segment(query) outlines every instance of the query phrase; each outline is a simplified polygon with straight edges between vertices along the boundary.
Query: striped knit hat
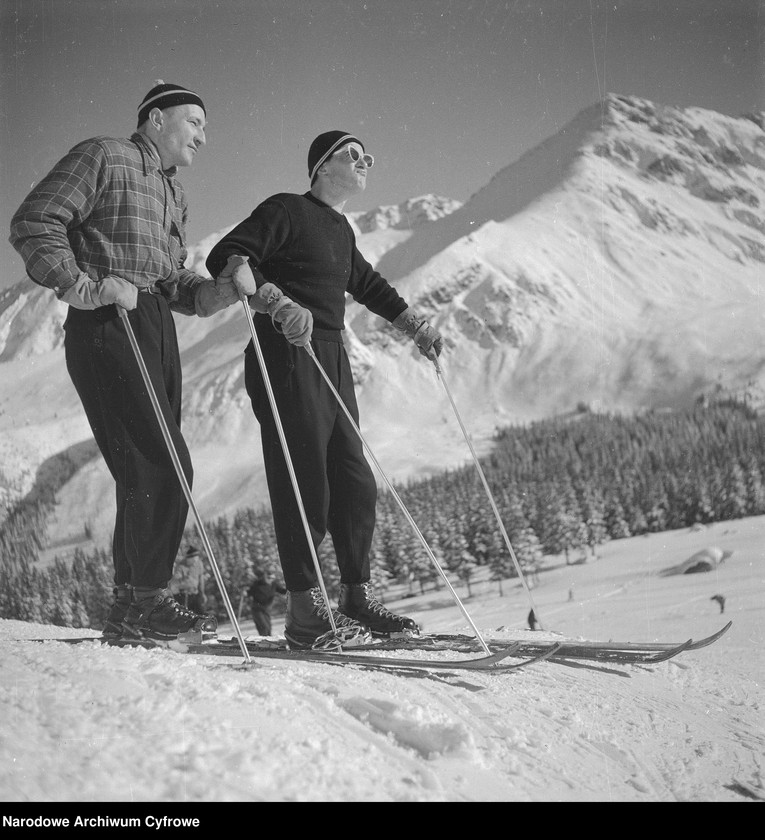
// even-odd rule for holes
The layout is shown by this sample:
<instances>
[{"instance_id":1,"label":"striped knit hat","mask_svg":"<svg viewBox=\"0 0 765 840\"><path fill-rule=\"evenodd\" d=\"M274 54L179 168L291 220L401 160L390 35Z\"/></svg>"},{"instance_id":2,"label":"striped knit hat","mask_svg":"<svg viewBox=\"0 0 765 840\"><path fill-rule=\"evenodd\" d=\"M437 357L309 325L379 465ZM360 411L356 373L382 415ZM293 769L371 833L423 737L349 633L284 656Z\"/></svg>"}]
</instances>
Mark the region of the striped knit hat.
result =
<instances>
[{"instance_id":1,"label":"striped knit hat","mask_svg":"<svg viewBox=\"0 0 765 840\"><path fill-rule=\"evenodd\" d=\"M154 87L146 94L138 109L138 127L148 118L150 111L154 108L164 109L183 104L195 104L202 108L206 115L206 109L199 95L178 85L166 83L161 80L157 80Z\"/></svg>"},{"instance_id":2,"label":"striped knit hat","mask_svg":"<svg viewBox=\"0 0 765 840\"><path fill-rule=\"evenodd\" d=\"M308 155L308 165L309 177L312 184L319 167L338 149L349 142L357 142L364 150L364 145L357 137L344 131L336 130L320 134L311 144Z\"/></svg>"}]
</instances>

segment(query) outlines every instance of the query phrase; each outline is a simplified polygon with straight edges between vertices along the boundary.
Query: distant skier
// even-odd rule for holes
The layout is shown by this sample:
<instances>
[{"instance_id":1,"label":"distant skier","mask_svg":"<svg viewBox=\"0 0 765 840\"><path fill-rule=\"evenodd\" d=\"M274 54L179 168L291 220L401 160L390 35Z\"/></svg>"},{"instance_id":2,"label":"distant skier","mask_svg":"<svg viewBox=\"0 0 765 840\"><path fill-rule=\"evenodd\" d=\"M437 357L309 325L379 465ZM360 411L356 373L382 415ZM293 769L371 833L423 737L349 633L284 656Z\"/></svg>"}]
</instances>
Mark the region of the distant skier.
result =
<instances>
[{"instance_id":1,"label":"distant skier","mask_svg":"<svg viewBox=\"0 0 765 840\"><path fill-rule=\"evenodd\" d=\"M528 620L529 629L533 631L537 630L537 621L534 610L532 608L528 615L527 622Z\"/></svg>"},{"instance_id":2,"label":"distant skier","mask_svg":"<svg viewBox=\"0 0 765 840\"><path fill-rule=\"evenodd\" d=\"M716 594L709 599L715 601L720 605L720 614L724 613L725 609L725 602L726 600L724 596L719 594Z\"/></svg>"},{"instance_id":3,"label":"distant skier","mask_svg":"<svg viewBox=\"0 0 765 840\"><path fill-rule=\"evenodd\" d=\"M275 598L275 593L286 594L286 588L274 580L263 575L259 575L248 588L247 593L251 602L252 615L259 636L270 636L272 631L271 606Z\"/></svg>"}]
</instances>

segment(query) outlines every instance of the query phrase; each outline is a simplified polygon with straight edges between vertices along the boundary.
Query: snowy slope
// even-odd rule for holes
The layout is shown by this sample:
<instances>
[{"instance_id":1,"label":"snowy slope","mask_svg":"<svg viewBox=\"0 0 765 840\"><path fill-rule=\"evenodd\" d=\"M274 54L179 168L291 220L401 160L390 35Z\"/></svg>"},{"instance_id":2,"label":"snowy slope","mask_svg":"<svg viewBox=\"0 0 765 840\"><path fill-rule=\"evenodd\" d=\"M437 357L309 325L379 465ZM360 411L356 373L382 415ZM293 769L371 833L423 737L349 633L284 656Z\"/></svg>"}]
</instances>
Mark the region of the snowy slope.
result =
<instances>
[{"instance_id":1,"label":"snowy slope","mask_svg":"<svg viewBox=\"0 0 765 840\"><path fill-rule=\"evenodd\" d=\"M501 172L459 210L425 228L381 258L378 268L394 280L408 300L421 301L450 341L449 364L463 404L473 404L476 424L500 418L534 418L570 408L580 401L610 409L690 405L701 390L720 380L735 387L763 379L763 310L761 294L765 260L765 229L759 209L765 200L765 133L752 119L736 120L697 109L673 109L634 99L609 97L606 104L583 112L568 127ZM379 367L379 378L391 382L391 368ZM365 334L357 318L351 324L362 338ZM373 377L368 390L386 387Z\"/></svg>"},{"instance_id":2,"label":"snowy slope","mask_svg":"<svg viewBox=\"0 0 765 840\"><path fill-rule=\"evenodd\" d=\"M695 108L682 109L611 95L502 171L463 204L429 195L352 217L360 247L410 303L429 316L446 337L443 373L479 451L486 451L495 426L566 412L581 402L603 410L688 406L702 393L720 385L733 390L765 383L765 315L761 292L765 262L765 136L761 115L738 119ZM234 307L210 319L177 318L184 355L184 426L195 462L195 498L208 518L266 501L258 430L242 386L242 351L250 336L240 307ZM1 483L9 495L30 492L39 466L87 437L87 428L63 367L60 328L63 311L47 293L26 282L0 296L0 429ZM447 398L431 366L402 338L350 301L347 314L347 343L358 382L362 430L390 479L403 480L464 462L470 456ZM89 523L106 534L112 512L99 501L112 494L107 474L97 461L62 487L54 538L62 545L82 528L82 501L99 521ZM194 246L187 265L203 271L205 255L227 228Z\"/></svg>"},{"instance_id":3,"label":"snowy slope","mask_svg":"<svg viewBox=\"0 0 765 840\"><path fill-rule=\"evenodd\" d=\"M765 516L608 543L592 563L567 567L552 557L532 595L547 629L532 634L525 626L528 602L517 582L505 581L503 598L493 583L479 581L469 599L461 585L454 586L486 638L578 638L676 641L709 635L731 619L733 626L716 645L652 666L541 663L507 675L444 672L416 676L310 663L262 662L239 670L239 661L152 651L12 641L82 635L83 631L0 620L0 800L8 803L101 802L107 815L109 802L162 803L239 802L744 802L763 797L765 741L762 724L765 628ZM467 630L462 613L443 590L388 604L409 613L429 631ZM711 546L733 553L711 573L660 577L658 573ZM711 596L726 595L724 616Z\"/></svg>"}]
</instances>

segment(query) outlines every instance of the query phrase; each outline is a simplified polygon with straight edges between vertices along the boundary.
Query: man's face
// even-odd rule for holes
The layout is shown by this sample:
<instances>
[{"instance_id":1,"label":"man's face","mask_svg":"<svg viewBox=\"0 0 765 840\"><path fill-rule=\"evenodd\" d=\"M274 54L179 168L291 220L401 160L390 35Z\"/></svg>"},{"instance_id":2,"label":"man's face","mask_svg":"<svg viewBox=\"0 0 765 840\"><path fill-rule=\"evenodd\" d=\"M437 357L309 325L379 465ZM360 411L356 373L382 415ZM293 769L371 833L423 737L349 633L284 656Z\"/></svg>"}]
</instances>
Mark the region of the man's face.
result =
<instances>
[{"instance_id":1,"label":"man's face","mask_svg":"<svg viewBox=\"0 0 765 840\"><path fill-rule=\"evenodd\" d=\"M349 195L355 194L365 191L368 165L363 160L364 151L360 144L352 142L343 146L326 161L327 173L333 185L340 188ZM359 151L359 157L358 161L353 161L348 151L349 147L353 147Z\"/></svg>"},{"instance_id":2,"label":"man's face","mask_svg":"<svg viewBox=\"0 0 765 840\"><path fill-rule=\"evenodd\" d=\"M174 166L182 167L191 165L198 149L206 142L205 133L205 113L200 106L193 104L184 104L165 109L161 113L161 122L156 134L155 141L161 159L163 170Z\"/></svg>"}]
</instances>

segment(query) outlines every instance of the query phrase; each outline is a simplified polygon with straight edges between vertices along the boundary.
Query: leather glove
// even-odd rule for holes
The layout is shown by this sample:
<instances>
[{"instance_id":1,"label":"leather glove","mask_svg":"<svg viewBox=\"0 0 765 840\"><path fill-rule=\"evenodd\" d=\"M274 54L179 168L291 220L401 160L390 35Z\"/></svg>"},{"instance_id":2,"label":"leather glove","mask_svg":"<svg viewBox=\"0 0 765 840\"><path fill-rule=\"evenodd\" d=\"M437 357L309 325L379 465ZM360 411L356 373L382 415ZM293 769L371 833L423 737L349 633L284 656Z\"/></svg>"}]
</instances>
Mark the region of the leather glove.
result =
<instances>
[{"instance_id":1,"label":"leather glove","mask_svg":"<svg viewBox=\"0 0 765 840\"><path fill-rule=\"evenodd\" d=\"M391 323L394 327L406 333L414 342L422 356L432 359L434 354L439 356L443 348L443 339L440 333L423 318L415 313L408 307Z\"/></svg>"},{"instance_id":2,"label":"leather glove","mask_svg":"<svg viewBox=\"0 0 765 840\"><path fill-rule=\"evenodd\" d=\"M313 317L311 312L285 296L279 288L271 283L264 283L249 299L250 308L254 311L263 314L268 314L277 330L281 332L289 342L297 346L305 346L310 342L313 326Z\"/></svg>"},{"instance_id":3,"label":"leather glove","mask_svg":"<svg viewBox=\"0 0 765 840\"><path fill-rule=\"evenodd\" d=\"M218 281L206 280L197 286L194 300L196 314L200 317L208 317L239 301L239 297L231 276L225 277L219 276Z\"/></svg>"},{"instance_id":4,"label":"leather glove","mask_svg":"<svg viewBox=\"0 0 765 840\"><path fill-rule=\"evenodd\" d=\"M95 281L82 272L74 284L61 296L61 300L74 308L82 310L91 310L111 304L117 304L127 310L135 309L137 304L138 288L119 276L108 275L99 281Z\"/></svg>"},{"instance_id":5,"label":"leather glove","mask_svg":"<svg viewBox=\"0 0 765 840\"><path fill-rule=\"evenodd\" d=\"M243 294L247 297L256 293L257 289L256 281L248 261L248 257L240 255L230 255L228 259L227 263L218 276L218 282L223 278L230 277L237 291Z\"/></svg>"}]
</instances>

